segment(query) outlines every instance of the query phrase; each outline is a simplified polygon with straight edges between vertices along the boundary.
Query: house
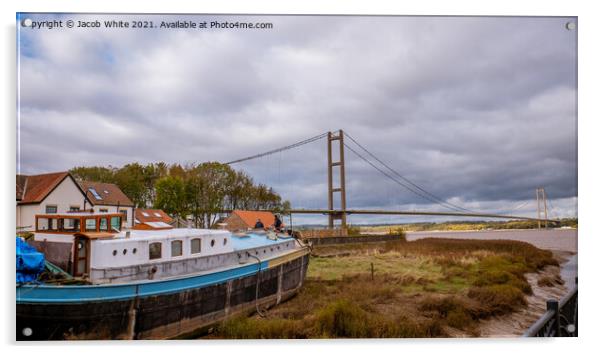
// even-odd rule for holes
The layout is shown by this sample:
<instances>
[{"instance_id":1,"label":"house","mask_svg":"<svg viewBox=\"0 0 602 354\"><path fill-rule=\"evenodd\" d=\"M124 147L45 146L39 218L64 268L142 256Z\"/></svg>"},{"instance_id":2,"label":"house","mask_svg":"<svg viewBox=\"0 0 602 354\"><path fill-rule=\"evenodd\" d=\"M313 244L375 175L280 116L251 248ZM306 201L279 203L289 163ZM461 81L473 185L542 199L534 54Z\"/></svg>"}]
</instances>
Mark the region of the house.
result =
<instances>
[{"instance_id":1,"label":"house","mask_svg":"<svg viewBox=\"0 0 602 354\"><path fill-rule=\"evenodd\" d=\"M16 225L18 231L31 231L35 229L35 216L38 214L52 214L79 211L83 209L85 203L91 203L91 201L81 187L69 172L57 172L53 173L34 175L16 175Z\"/></svg>"},{"instance_id":2,"label":"house","mask_svg":"<svg viewBox=\"0 0 602 354\"><path fill-rule=\"evenodd\" d=\"M174 220L162 210L158 209L135 209L135 223L133 228L137 230L156 230L171 229L174 227L171 224Z\"/></svg>"},{"instance_id":3,"label":"house","mask_svg":"<svg viewBox=\"0 0 602 354\"><path fill-rule=\"evenodd\" d=\"M130 228L134 228L134 204L121 190L116 184L108 183L85 181L81 181L80 184L81 188L91 202L91 206L95 213L114 213L121 212L124 216L125 227Z\"/></svg>"},{"instance_id":4,"label":"house","mask_svg":"<svg viewBox=\"0 0 602 354\"><path fill-rule=\"evenodd\" d=\"M273 226L275 220L275 216L272 212L260 211L234 210L228 217L223 220L223 223L227 224L225 229L232 231L241 230L245 230L249 228L254 228L256 223L258 219L263 223L264 227L268 228Z\"/></svg>"}]
</instances>

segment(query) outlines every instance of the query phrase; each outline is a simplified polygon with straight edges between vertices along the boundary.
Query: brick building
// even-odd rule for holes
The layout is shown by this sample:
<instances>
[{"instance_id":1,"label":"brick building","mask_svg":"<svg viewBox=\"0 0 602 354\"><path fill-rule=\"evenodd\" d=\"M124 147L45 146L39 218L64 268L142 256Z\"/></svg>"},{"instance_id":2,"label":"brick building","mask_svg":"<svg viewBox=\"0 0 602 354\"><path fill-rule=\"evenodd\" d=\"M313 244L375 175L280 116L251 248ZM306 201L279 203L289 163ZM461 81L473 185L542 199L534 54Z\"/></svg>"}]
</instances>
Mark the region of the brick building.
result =
<instances>
[{"instance_id":1,"label":"brick building","mask_svg":"<svg viewBox=\"0 0 602 354\"><path fill-rule=\"evenodd\" d=\"M227 224L226 229L231 231L242 230L246 230L249 228L254 228L255 225L258 219L263 223L264 227L268 228L273 226L275 220L275 216L272 212L259 211L255 211L235 210L227 217L222 221Z\"/></svg>"}]
</instances>

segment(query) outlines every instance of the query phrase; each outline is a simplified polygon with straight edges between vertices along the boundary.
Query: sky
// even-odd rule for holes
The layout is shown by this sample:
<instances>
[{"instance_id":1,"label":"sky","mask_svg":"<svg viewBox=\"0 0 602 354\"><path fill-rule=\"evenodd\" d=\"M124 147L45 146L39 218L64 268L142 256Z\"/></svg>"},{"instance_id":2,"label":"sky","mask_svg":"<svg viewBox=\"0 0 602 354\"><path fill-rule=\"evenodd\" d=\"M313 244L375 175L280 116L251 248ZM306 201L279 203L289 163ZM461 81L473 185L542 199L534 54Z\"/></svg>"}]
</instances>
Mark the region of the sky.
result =
<instances>
[{"instance_id":1,"label":"sky","mask_svg":"<svg viewBox=\"0 0 602 354\"><path fill-rule=\"evenodd\" d=\"M17 168L19 173L32 174L66 170L76 166L120 166L133 162L197 163L207 161L224 162L270 150L340 128L404 177L445 201L478 212L536 216L535 189L544 186L551 218L577 215L577 29L567 30L567 22L576 22L576 18L546 17L455 17L347 16L119 15L29 14L20 16L35 21L54 20L99 21L101 28L70 28L36 29L18 26L19 91ZM325 208L327 204L326 140L322 139L302 147L233 166L275 189L296 208ZM347 208L371 209L449 211L440 205L407 191L346 149ZM272 29L104 29L104 20L152 21L156 27L163 21L272 23ZM409 221L440 221L448 218L351 216L352 224ZM324 216L299 218L304 222L325 223Z\"/></svg>"}]
</instances>

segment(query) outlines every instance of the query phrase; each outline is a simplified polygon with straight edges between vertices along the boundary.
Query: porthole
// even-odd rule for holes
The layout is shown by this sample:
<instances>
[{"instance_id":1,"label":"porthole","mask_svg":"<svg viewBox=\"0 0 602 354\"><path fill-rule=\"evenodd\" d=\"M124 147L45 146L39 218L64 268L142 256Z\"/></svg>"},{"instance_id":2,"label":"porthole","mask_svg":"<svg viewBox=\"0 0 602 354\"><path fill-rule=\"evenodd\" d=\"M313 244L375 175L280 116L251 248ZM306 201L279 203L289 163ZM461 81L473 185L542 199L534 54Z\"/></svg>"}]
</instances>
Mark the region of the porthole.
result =
<instances>
[{"instance_id":1,"label":"porthole","mask_svg":"<svg viewBox=\"0 0 602 354\"><path fill-rule=\"evenodd\" d=\"M213 247L214 247L215 243L215 240L211 240L210 246Z\"/></svg>"},{"instance_id":2,"label":"porthole","mask_svg":"<svg viewBox=\"0 0 602 354\"><path fill-rule=\"evenodd\" d=\"M135 254L136 254L137 250L137 248L133 248L132 253Z\"/></svg>"},{"instance_id":3,"label":"porthole","mask_svg":"<svg viewBox=\"0 0 602 354\"><path fill-rule=\"evenodd\" d=\"M122 253L124 254L122 255L126 255L127 253L127 249L123 249Z\"/></svg>"},{"instance_id":4,"label":"porthole","mask_svg":"<svg viewBox=\"0 0 602 354\"><path fill-rule=\"evenodd\" d=\"M117 254L117 250L115 250L112 252L113 256L116 256Z\"/></svg>"}]
</instances>

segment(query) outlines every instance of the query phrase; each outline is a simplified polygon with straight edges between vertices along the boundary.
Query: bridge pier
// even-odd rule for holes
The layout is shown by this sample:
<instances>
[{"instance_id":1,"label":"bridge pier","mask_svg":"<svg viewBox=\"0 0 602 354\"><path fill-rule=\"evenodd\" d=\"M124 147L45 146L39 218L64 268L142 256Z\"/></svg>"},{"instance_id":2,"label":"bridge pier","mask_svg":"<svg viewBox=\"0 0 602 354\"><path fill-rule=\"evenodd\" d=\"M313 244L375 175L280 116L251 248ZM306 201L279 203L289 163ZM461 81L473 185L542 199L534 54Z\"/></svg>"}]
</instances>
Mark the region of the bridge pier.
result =
<instances>
[{"instance_id":1,"label":"bridge pier","mask_svg":"<svg viewBox=\"0 0 602 354\"><path fill-rule=\"evenodd\" d=\"M341 220L341 228L346 231L346 201L345 178L344 138L343 130L339 130L337 135L330 132L328 132L327 137L328 173L328 210L334 210L334 193L340 193L340 213L328 213L328 228L333 229L335 220ZM337 162L333 162L333 153L332 142L337 140L339 143L339 159ZM340 176L339 187L334 188L333 177L333 167L338 167Z\"/></svg>"}]
</instances>

